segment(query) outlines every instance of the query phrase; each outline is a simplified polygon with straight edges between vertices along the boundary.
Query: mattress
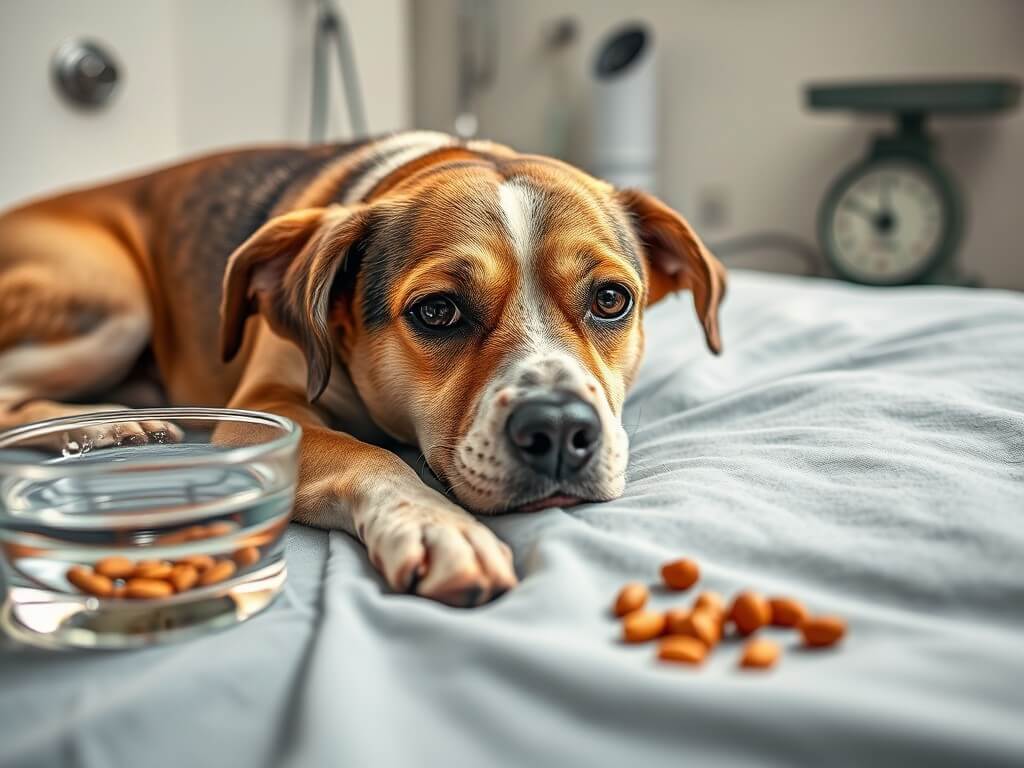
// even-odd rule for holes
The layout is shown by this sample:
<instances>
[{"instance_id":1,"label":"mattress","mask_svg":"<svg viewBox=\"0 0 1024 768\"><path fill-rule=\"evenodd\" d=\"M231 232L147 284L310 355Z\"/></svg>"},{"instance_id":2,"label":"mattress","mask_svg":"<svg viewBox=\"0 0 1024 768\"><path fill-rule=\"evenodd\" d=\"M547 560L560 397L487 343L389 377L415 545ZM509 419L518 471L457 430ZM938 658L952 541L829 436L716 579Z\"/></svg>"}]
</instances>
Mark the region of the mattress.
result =
<instances>
[{"instance_id":1,"label":"mattress","mask_svg":"<svg viewBox=\"0 0 1024 768\"><path fill-rule=\"evenodd\" d=\"M734 272L722 320L726 353L715 359L704 350L688 296L664 302L647 315L648 354L624 415L633 445L626 495L614 502L491 518L487 523L514 548L521 586L486 607L466 611L387 591L358 545L344 535L291 526L287 546L290 580L272 609L242 626L178 645L121 653L47 653L5 645L0 654L0 765L51 766L338 766L1023 765L1024 757L1024 296L994 291L946 288L868 289L833 282ZM816 611L846 616L850 631L838 649L802 651L793 632L768 631L784 645L780 665L766 674L737 669L740 643L725 641L701 669L659 664L650 645L624 646L608 609L617 588L628 580L656 581L659 562L686 554L702 563L703 587L731 594L745 588L796 596ZM678 605L684 598L655 592L655 607Z\"/></svg>"}]
</instances>

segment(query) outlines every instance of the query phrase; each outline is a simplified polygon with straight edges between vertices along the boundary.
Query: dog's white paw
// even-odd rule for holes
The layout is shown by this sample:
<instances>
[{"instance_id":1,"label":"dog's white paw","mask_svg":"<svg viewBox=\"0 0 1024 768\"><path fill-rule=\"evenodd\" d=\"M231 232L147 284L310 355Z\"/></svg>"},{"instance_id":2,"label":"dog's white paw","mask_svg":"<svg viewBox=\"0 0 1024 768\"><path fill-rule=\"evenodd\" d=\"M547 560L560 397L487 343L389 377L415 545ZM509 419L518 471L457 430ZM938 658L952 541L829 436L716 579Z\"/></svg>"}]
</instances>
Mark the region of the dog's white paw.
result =
<instances>
[{"instance_id":1,"label":"dog's white paw","mask_svg":"<svg viewBox=\"0 0 1024 768\"><path fill-rule=\"evenodd\" d=\"M396 500L376 512L358 531L366 544L371 561L395 591L410 592L455 606L474 606L488 602L517 584L511 549L485 526L438 494L434 498L427 494L418 494L414 497Z\"/></svg>"}]
</instances>

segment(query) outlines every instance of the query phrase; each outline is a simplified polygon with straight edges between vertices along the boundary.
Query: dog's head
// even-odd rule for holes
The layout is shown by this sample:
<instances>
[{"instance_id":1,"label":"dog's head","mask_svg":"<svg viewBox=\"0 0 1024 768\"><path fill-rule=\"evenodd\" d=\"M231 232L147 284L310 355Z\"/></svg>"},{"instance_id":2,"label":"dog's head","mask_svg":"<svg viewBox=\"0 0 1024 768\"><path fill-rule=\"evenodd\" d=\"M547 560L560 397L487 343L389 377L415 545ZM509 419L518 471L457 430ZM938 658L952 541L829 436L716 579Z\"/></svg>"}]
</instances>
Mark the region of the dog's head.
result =
<instances>
[{"instance_id":1,"label":"dog's head","mask_svg":"<svg viewBox=\"0 0 1024 768\"><path fill-rule=\"evenodd\" d=\"M611 499L622 493L629 449L620 411L643 352L643 309L673 291L690 290L708 347L717 354L721 346L717 315L725 287L725 271L681 217L652 196L636 190L618 190L570 166L548 158L518 155L494 145L448 148L387 176L364 202L298 210L270 220L232 255L225 278L223 350L228 359L238 350L247 312L260 311L274 331L301 346L308 364L308 396L315 401L328 384L333 364L342 362L376 424L396 438L419 446L429 465L465 507L482 513Z\"/></svg>"}]
</instances>

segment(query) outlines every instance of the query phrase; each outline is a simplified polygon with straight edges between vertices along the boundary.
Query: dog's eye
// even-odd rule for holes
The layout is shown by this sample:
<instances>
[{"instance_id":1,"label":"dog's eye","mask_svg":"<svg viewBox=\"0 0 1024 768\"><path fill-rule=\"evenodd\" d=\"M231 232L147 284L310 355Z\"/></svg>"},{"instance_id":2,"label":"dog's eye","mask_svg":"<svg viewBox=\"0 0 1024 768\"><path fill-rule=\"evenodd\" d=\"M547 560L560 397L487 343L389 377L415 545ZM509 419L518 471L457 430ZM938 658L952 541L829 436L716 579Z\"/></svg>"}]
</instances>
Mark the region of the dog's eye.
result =
<instances>
[{"instance_id":1,"label":"dog's eye","mask_svg":"<svg viewBox=\"0 0 1024 768\"><path fill-rule=\"evenodd\" d=\"M440 295L436 295L425 298L412 307L411 313L419 323L431 330L441 330L453 328L461 322L462 316L457 305L449 298Z\"/></svg>"},{"instance_id":2,"label":"dog's eye","mask_svg":"<svg viewBox=\"0 0 1024 768\"><path fill-rule=\"evenodd\" d=\"M595 293L591 306L591 312L595 318L606 320L615 320L624 317L632 307L632 297L628 289L619 284L612 283L600 286Z\"/></svg>"}]
</instances>

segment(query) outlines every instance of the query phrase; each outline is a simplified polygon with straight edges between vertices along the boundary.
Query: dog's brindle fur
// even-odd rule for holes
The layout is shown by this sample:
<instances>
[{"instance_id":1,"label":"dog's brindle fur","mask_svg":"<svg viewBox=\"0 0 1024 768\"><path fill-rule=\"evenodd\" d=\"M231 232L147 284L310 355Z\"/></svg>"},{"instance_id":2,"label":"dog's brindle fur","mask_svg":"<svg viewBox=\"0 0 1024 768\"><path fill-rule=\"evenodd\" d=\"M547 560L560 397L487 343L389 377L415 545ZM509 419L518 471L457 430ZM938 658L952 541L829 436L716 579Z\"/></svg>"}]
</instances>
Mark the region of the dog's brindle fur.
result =
<instances>
[{"instance_id":1,"label":"dog's brindle fur","mask_svg":"<svg viewBox=\"0 0 1024 768\"><path fill-rule=\"evenodd\" d=\"M295 518L309 524L346 530L366 544L372 561L392 587L456 604L482 603L516 584L510 550L470 514L613 498L622 492L628 450L620 410L643 351L642 309L673 290L691 290L709 348L720 350L717 310L724 293L724 271L681 218L645 192L616 189L556 160L518 154L492 142L463 142L423 131L349 145L247 150L213 155L128 180L31 203L0 216L0 430L36 420L107 408L163 402L265 409L295 419L303 429ZM532 393L564 389L593 407L601 423L601 445L592 460L569 481L540 477L518 462L503 436L509 412ZM454 296L465 320L446 336L424 332L408 316L418 300L441 293ZM430 467L450 489L448 497L429 489L397 455L379 446L390 438L419 446ZM635 309L616 322L598 322L592 312L596 285L622 286L634 297ZM125 435L141 440L167 424L142 422L123 425ZM147 359L155 362L160 393L142 387Z\"/></svg>"}]
</instances>

